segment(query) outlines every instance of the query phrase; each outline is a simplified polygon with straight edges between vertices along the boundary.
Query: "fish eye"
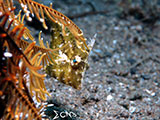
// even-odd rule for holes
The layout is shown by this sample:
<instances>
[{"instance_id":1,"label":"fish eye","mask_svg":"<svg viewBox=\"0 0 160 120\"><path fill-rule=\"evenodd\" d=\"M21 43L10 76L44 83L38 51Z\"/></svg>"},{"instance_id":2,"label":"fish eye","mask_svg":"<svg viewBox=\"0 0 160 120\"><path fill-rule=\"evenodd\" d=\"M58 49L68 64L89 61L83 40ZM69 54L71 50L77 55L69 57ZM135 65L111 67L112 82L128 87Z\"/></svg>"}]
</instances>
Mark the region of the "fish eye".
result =
<instances>
[{"instance_id":1,"label":"fish eye","mask_svg":"<svg viewBox=\"0 0 160 120\"><path fill-rule=\"evenodd\" d=\"M77 63L77 60L75 59L73 59L73 63Z\"/></svg>"}]
</instances>

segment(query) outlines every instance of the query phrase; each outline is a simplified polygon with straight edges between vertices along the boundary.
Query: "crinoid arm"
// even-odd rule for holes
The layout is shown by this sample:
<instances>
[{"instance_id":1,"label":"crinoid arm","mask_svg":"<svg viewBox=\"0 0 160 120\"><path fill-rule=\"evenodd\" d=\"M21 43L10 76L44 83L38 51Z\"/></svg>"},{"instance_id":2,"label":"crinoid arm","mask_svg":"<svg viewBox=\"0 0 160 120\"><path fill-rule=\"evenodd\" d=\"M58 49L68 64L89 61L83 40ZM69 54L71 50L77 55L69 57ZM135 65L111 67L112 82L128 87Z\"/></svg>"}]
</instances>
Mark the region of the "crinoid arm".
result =
<instances>
[{"instance_id":1,"label":"crinoid arm","mask_svg":"<svg viewBox=\"0 0 160 120\"><path fill-rule=\"evenodd\" d=\"M65 36L69 35L65 32L65 30L67 27L73 35L74 37L75 35L76 41L82 42L85 47L81 48L85 50L85 51L89 51L88 45L86 43L86 38L84 38L82 30L73 22L67 17L61 13L50 7L48 7L42 4L40 4L32 0L18 0L20 3L22 8L26 15L28 19L28 20L32 20L31 16L30 18L30 13L32 16L36 16L40 22L42 22L45 29L48 29L48 27L47 27L45 18L44 14L46 14L49 19L53 22L59 24L62 28L62 32L64 36Z\"/></svg>"},{"instance_id":2,"label":"crinoid arm","mask_svg":"<svg viewBox=\"0 0 160 120\"><path fill-rule=\"evenodd\" d=\"M18 45L19 41L21 41L21 39L26 28L21 24L20 24L16 26L14 24L15 18L10 19L13 11L14 13L14 9L9 10L11 11L6 11L1 14L0 17L0 43L1 47L0 56L1 61L0 74L0 105L2 105L2 107L0 107L1 113L0 118L5 119L27 119L29 120L34 119L41 120L41 117L39 109L37 109L35 104L32 99L31 91L25 83L30 82L30 87L31 86L33 86L31 82L32 82L37 79L36 84L37 82L36 90L32 89L37 95L37 100L46 100L45 94L49 94L46 90L46 89L43 82L45 75L43 74L38 73L38 72L42 67L40 66L40 62L41 62L45 54L39 55L41 54L37 53L32 56L28 57L30 53L31 52L26 52L30 48L32 43L28 43L28 47L23 51ZM34 79L29 79L29 80L24 76L31 74ZM27 70L28 68L29 72L28 74ZM3 4L2 2L1 5Z\"/></svg>"}]
</instances>

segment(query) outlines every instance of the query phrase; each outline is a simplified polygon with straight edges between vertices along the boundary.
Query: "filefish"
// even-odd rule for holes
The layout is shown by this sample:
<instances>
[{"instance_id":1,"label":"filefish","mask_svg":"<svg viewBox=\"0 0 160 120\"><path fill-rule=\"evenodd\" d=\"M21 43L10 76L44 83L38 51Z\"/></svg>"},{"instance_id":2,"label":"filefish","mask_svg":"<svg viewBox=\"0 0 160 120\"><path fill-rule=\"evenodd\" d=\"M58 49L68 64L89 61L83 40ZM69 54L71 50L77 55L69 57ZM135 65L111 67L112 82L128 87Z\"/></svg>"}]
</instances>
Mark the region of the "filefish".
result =
<instances>
[{"instance_id":1,"label":"filefish","mask_svg":"<svg viewBox=\"0 0 160 120\"><path fill-rule=\"evenodd\" d=\"M88 57L91 50L95 42L96 34L93 39L90 39L88 46L89 49L86 48L83 42L79 40L74 36L73 35L68 28L65 28L65 31L66 35L62 34L65 32L62 30L61 24L53 23L52 21L51 26L51 35L50 48L55 49L60 49L53 55L54 59L54 63L47 66L46 69L47 74L55 78L63 83L71 86L76 89L81 89L82 85L81 85L86 69L88 69L89 65L88 64Z\"/></svg>"}]
</instances>

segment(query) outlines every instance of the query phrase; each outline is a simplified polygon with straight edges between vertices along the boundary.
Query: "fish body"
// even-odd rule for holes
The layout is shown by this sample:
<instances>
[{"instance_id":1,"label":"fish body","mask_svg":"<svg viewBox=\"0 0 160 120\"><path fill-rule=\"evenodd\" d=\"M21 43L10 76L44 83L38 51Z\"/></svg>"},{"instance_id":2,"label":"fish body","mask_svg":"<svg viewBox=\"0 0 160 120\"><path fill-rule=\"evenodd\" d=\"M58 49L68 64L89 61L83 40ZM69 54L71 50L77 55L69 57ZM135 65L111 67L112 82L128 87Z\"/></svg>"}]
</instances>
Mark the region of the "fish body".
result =
<instances>
[{"instance_id":1,"label":"fish body","mask_svg":"<svg viewBox=\"0 0 160 120\"><path fill-rule=\"evenodd\" d=\"M52 38L50 44L50 48L54 49L61 48L63 48L56 52L56 54L59 54L53 56L55 61L54 64L51 65L51 64L47 66L46 70L48 75L49 75L57 79L63 83L64 83L73 87L77 89L79 89L81 88L81 84L85 71L88 67L88 59L89 53L91 49L88 49L84 46L82 41L78 40L77 39L69 30L68 28L65 28L65 31L66 35L64 35L62 31L62 27L58 24L56 23L52 23L51 34Z\"/></svg>"}]
</instances>

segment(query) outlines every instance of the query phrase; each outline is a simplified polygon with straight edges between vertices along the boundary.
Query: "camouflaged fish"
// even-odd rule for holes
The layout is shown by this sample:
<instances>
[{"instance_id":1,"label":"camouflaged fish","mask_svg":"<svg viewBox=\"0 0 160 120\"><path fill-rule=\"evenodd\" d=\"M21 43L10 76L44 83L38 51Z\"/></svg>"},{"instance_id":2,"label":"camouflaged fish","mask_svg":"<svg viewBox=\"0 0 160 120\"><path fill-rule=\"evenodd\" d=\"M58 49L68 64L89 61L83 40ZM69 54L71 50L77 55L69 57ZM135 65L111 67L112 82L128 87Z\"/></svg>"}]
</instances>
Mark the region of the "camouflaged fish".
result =
<instances>
[{"instance_id":1,"label":"camouflaged fish","mask_svg":"<svg viewBox=\"0 0 160 120\"><path fill-rule=\"evenodd\" d=\"M65 29L66 36L64 36L62 32L62 28L59 24L53 23L52 24L51 33L52 39L50 43L50 48L54 49L59 48L63 47L61 46L65 46L65 47L57 52L58 56L56 55L54 56L55 64L47 66L47 68L46 70L49 75L61 81L61 82L71 86L77 89L80 89L81 87L81 82L83 78L85 71L89 66L88 65L88 60L89 53L91 50L95 41L96 34L93 39L90 39L91 41L88 46L89 49L85 48L85 47L82 42L78 42L71 32L70 32L68 28Z\"/></svg>"}]
</instances>

